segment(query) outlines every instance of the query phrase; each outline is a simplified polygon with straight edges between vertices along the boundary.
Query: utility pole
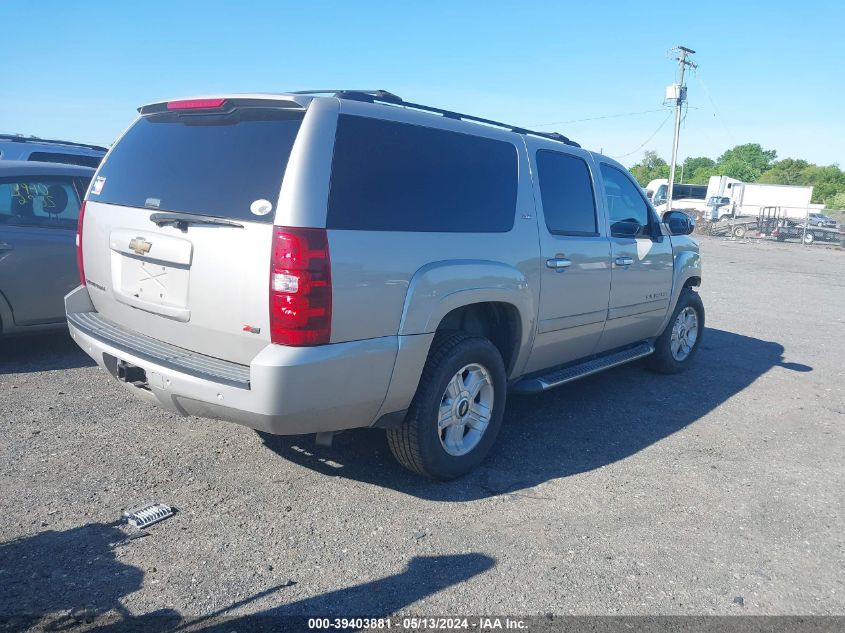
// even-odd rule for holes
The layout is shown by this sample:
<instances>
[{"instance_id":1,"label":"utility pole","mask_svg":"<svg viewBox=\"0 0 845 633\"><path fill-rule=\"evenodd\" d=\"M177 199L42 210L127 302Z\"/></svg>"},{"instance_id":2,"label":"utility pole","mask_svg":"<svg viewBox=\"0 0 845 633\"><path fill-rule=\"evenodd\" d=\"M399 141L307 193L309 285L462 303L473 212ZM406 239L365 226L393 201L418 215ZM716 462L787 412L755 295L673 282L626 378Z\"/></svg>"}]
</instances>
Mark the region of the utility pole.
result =
<instances>
[{"instance_id":1,"label":"utility pole","mask_svg":"<svg viewBox=\"0 0 845 633\"><path fill-rule=\"evenodd\" d=\"M679 66L678 82L668 87L666 93L667 101L674 101L676 110L669 182L667 196L667 211L672 210L672 200L677 157L682 109L683 104L686 100L686 87L684 83L684 76L686 67L697 68L695 63L687 59L687 55L695 54L695 51L683 46L678 46L671 50L679 54L677 58Z\"/></svg>"}]
</instances>

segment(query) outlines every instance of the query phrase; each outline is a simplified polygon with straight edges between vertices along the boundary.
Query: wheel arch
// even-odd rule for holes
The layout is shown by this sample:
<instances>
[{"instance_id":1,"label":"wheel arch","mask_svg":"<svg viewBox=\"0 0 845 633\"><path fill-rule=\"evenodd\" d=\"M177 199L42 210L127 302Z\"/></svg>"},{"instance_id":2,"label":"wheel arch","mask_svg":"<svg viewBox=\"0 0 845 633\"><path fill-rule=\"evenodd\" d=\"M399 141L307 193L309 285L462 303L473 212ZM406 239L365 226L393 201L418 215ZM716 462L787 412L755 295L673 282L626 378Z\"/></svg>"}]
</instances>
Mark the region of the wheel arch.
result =
<instances>
[{"instance_id":1,"label":"wheel arch","mask_svg":"<svg viewBox=\"0 0 845 633\"><path fill-rule=\"evenodd\" d=\"M398 352L387 395L376 418L375 426L391 426L402 420L398 413L408 408L416 390L435 335L439 331L454 329L488 337L502 354L508 376L517 375L526 362L534 334L536 309L531 287L523 274L515 268L498 262L474 260L431 263L417 271L410 282L400 322ZM499 324L501 329L492 326Z\"/></svg>"},{"instance_id":2,"label":"wheel arch","mask_svg":"<svg viewBox=\"0 0 845 633\"><path fill-rule=\"evenodd\" d=\"M430 264L417 271L410 282L399 326L399 336L403 336L435 332L446 328L465 329L454 325L470 323L471 332L483 331L471 323L484 319L508 323L508 348L505 344L503 357L507 356L510 362L505 361L510 373L524 362L534 333L536 309L536 302L529 283L524 274L514 267L500 262L481 260L454 260Z\"/></svg>"},{"instance_id":3,"label":"wheel arch","mask_svg":"<svg viewBox=\"0 0 845 633\"><path fill-rule=\"evenodd\" d=\"M513 303L493 301L470 303L456 308L444 315L435 331L459 330L475 336L481 336L491 341L501 354L508 375L516 362L522 338L522 325L518 308Z\"/></svg>"},{"instance_id":4,"label":"wheel arch","mask_svg":"<svg viewBox=\"0 0 845 633\"><path fill-rule=\"evenodd\" d=\"M681 293L685 289L691 289L700 285L702 280L701 258L696 246L695 248L675 248L671 300L666 315L659 331L661 334L667 325L674 311Z\"/></svg>"}]
</instances>

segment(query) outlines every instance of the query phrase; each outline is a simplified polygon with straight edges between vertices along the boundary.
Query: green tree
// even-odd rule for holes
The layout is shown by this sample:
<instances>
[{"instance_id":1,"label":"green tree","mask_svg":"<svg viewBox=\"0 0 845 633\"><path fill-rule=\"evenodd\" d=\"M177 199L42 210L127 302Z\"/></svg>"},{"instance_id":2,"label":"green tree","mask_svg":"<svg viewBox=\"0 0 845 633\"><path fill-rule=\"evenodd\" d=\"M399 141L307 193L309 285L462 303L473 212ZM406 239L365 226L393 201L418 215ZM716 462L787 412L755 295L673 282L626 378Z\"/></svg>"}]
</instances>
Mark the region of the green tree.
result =
<instances>
[{"instance_id":1,"label":"green tree","mask_svg":"<svg viewBox=\"0 0 845 633\"><path fill-rule=\"evenodd\" d=\"M684 175L685 181L691 184L707 184L711 176L719 175L719 170L715 165L711 167L702 166L694 170L688 178L686 172Z\"/></svg>"},{"instance_id":2,"label":"green tree","mask_svg":"<svg viewBox=\"0 0 845 633\"><path fill-rule=\"evenodd\" d=\"M821 166L811 164L803 170L804 184L813 185L813 191L812 202L830 205L839 193L845 192L845 173L837 165Z\"/></svg>"},{"instance_id":3,"label":"green tree","mask_svg":"<svg viewBox=\"0 0 845 633\"><path fill-rule=\"evenodd\" d=\"M760 144L749 143L743 145L739 145L723 153L716 162L719 174L739 179L745 182L755 182L770 166L777 155L775 150L764 150Z\"/></svg>"},{"instance_id":4,"label":"green tree","mask_svg":"<svg viewBox=\"0 0 845 633\"><path fill-rule=\"evenodd\" d=\"M806 160L787 158L776 162L760 176L759 182L773 184L800 185L807 184L804 172L810 165Z\"/></svg>"},{"instance_id":5,"label":"green tree","mask_svg":"<svg viewBox=\"0 0 845 633\"><path fill-rule=\"evenodd\" d=\"M833 197L830 201L826 206L832 209L840 210L841 209L845 209L845 191L841 191L833 196Z\"/></svg>"},{"instance_id":6,"label":"green tree","mask_svg":"<svg viewBox=\"0 0 845 633\"><path fill-rule=\"evenodd\" d=\"M630 171L643 188L652 180L662 178L668 178L669 174L669 166L667 162L660 157L653 151L646 151L641 161L633 166Z\"/></svg>"},{"instance_id":7,"label":"green tree","mask_svg":"<svg viewBox=\"0 0 845 633\"><path fill-rule=\"evenodd\" d=\"M707 157L687 157L683 163L683 182L694 184L706 184L710 176L716 174L716 162Z\"/></svg>"}]
</instances>

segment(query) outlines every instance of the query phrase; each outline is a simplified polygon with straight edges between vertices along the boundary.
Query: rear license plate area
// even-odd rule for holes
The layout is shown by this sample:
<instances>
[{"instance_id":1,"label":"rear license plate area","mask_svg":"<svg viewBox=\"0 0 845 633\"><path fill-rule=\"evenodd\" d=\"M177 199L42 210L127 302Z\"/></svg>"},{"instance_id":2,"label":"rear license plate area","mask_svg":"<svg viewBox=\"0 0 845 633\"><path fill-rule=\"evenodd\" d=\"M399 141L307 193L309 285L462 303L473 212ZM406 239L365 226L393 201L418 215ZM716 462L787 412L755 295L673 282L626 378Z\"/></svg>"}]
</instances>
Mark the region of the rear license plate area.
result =
<instances>
[{"instance_id":1,"label":"rear license plate area","mask_svg":"<svg viewBox=\"0 0 845 633\"><path fill-rule=\"evenodd\" d=\"M114 254L118 260L117 265L120 269L119 278L119 290L123 293L150 304L180 308L187 308L189 270L187 266L165 264L125 255Z\"/></svg>"}]
</instances>

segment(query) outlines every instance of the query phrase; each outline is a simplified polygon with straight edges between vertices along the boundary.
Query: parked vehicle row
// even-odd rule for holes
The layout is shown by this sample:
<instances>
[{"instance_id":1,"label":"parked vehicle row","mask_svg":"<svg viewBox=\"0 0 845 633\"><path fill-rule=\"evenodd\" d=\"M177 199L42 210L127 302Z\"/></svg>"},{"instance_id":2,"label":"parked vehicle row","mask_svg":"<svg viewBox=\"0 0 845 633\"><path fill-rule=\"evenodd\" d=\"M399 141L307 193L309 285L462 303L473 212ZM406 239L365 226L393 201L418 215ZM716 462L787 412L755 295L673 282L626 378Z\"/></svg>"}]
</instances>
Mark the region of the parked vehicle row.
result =
<instances>
[{"instance_id":1,"label":"parked vehicle row","mask_svg":"<svg viewBox=\"0 0 845 633\"><path fill-rule=\"evenodd\" d=\"M842 233L836 228L836 223L833 227L816 225L806 226L802 224L787 222L776 228L772 234L778 241L795 240L802 241L806 244L811 244L818 242L838 243L842 241L843 237Z\"/></svg>"},{"instance_id":2,"label":"parked vehicle row","mask_svg":"<svg viewBox=\"0 0 845 633\"><path fill-rule=\"evenodd\" d=\"M0 160L0 334L16 334L54 329L66 329L63 297L78 284L75 248L75 238L81 203L94 172L92 168L73 165L24 161Z\"/></svg>"},{"instance_id":3,"label":"parked vehicle row","mask_svg":"<svg viewBox=\"0 0 845 633\"><path fill-rule=\"evenodd\" d=\"M107 151L107 148L95 145L66 141L45 139L31 136L0 134L0 160L11 160L45 162L68 164L96 168Z\"/></svg>"},{"instance_id":4,"label":"parked vehicle row","mask_svg":"<svg viewBox=\"0 0 845 633\"><path fill-rule=\"evenodd\" d=\"M65 298L72 337L102 367L138 397L180 414L225 419L276 434L316 433L322 441L341 429L372 426L386 429L393 455L410 470L439 479L454 478L476 467L489 452L500 427L508 389L531 394L646 356L657 371L677 372L689 364L700 344L705 312L695 288L702 280L698 244L688 236L694 225L683 212L659 218L625 167L560 135L536 132L405 101L392 94L340 91L335 94L226 95L149 104L100 165L80 213L78 244L82 285Z\"/></svg>"},{"instance_id":5,"label":"parked vehicle row","mask_svg":"<svg viewBox=\"0 0 845 633\"><path fill-rule=\"evenodd\" d=\"M838 223L834 219L821 213L810 213L808 217L808 222L811 226L827 228L838 228Z\"/></svg>"}]
</instances>

